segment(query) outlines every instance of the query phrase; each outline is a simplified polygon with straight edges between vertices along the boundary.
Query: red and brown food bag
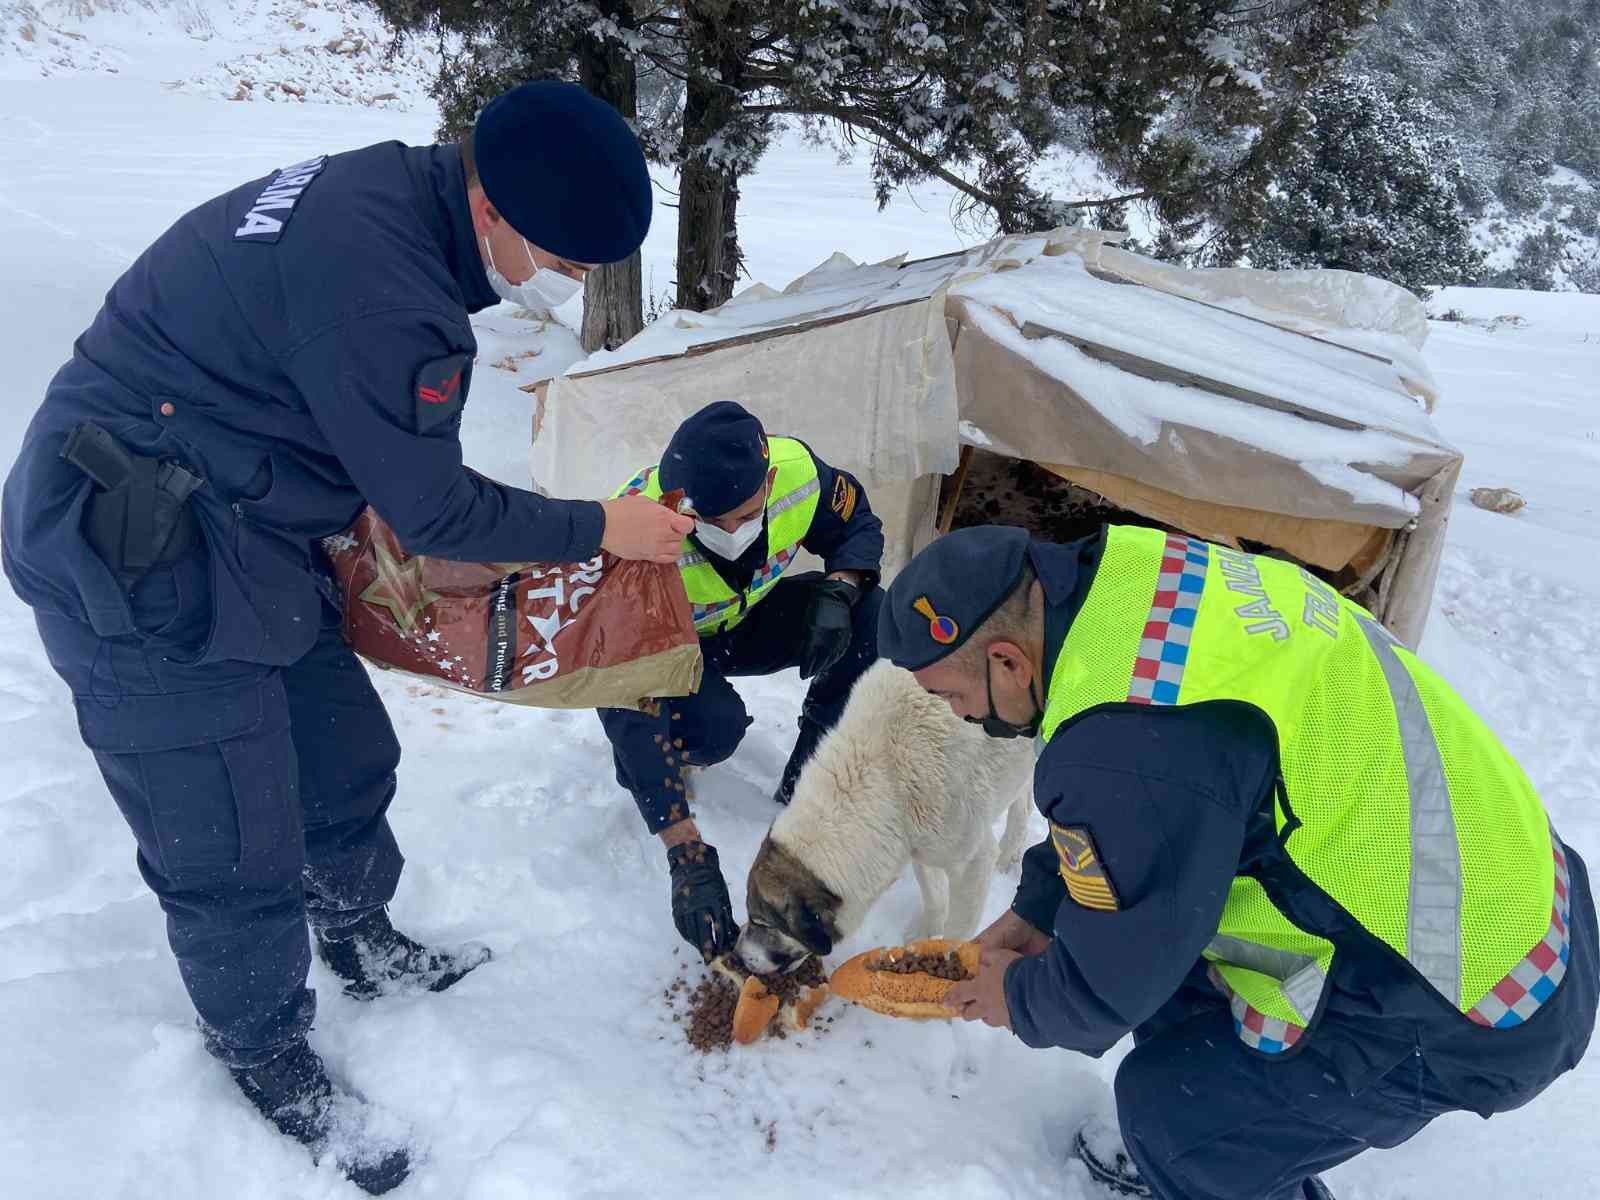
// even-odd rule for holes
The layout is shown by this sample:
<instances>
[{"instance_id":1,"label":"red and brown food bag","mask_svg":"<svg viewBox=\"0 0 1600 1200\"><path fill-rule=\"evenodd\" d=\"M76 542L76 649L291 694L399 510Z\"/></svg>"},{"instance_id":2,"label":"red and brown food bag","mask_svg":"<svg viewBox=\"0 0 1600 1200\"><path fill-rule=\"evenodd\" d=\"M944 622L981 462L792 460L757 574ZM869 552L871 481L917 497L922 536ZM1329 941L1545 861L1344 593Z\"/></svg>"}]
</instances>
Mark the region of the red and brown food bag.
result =
<instances>
[{"instance_id":1,"label":"red and brown food bag","mask_svg":"<svg viewBox=\"0 0 1600 1200\"><path fill-rule=\"evenodd\" d=\"M341 595L345 636L356 652L374 664L429 678L446 686L512 703L551 708L633 707L650 698L688 695L699 689L703 658L677 566L622 560L606 552L585 563L467 563L407 554L388 525L369 507L348 531L323 541Z\"/></svg>"}]
</instances>

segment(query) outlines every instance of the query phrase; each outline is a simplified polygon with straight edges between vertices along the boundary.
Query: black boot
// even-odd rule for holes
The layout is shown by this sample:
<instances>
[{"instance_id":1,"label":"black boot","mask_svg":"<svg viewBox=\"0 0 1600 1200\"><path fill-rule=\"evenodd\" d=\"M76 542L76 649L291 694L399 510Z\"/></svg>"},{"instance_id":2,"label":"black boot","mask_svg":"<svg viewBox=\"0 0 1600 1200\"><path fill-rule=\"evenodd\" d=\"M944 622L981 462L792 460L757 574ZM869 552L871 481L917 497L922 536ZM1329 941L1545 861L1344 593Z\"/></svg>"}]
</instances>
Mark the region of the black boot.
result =
<instances>
[{"instance_id":1,"label":"black boot","mask_svg":"<svg viewBox=\"0 0 1600 1200\"><path fill-rule=\"evenodd\" d=\"M367 1127L373 1111L363 1100L337 1087L328 1076L319 1056L302 1040L275 1059L259 1067L230 1071L243 1094L280 1132L308 1147L317 1161L332 1153L341 1171L360 1188L372 1195L387 1193L405 1180L411 1168L408 1150L392 1140L373 1135Z\"/></svg>"},{"instance_id":2,"label":"black boot","mask_svg":"<svg viewBox=\"0 0 1600 1200\"><path fill-rule=\"evenodd\" d=\"M317 929L315 939L319 956L333 972L346 981L345 995L364 1000L405 991L444 991L493 956L488 947L474 943L446 950L430 950L394 929L382 907L350 925L329 930Z\"/></svg>"},{"instance_id":3,"label":"black boot","mask_svg":"<svg viewBox=\"0 0 1600 1200\"><path fill-rule=\"evenodd\" d=\"M1319 1177L1313 1176L1304 1181L1303 1188L1305 1195L1305 1200L1335 1200L1331 1192Z\"/></svg>"},{"instance_id":4,"label":"black boot","mask_svg":"<svg viewBox=\"0 0 1600 1200\"><path fill-rule=\"evenodd\" d=\"M775 802L786 806L792 798L794 789L805 764L813 754L825 731L819 724L803 715L799 721L799 735L786 765L779 785L774 795Z\"/></svg>"},{"instance_id":5,"label":"black boot","mask_svg":"<svg viewBox=\"0 0 1600 1200\"><path fill-rule=\"evenodd\" d=\"M1128 1155L1114 1126L1096 1118L1077 1133L1073 1152L1083 1163L1092 1177L1114 1193L1127 1196L1149 1198L1154 1194L1141 1177L1136 1166Z\"/></svg>"}]
</instances>

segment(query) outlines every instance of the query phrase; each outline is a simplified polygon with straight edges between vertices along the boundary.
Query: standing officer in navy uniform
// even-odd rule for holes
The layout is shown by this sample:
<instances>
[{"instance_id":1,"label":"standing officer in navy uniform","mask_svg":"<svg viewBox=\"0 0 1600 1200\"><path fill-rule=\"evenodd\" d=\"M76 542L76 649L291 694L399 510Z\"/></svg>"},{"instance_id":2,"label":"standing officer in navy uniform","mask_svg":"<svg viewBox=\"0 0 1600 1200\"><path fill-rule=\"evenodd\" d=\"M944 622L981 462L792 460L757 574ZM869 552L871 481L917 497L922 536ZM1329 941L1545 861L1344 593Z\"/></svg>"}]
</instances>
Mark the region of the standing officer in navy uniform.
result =
<instances>
[{"instance_id":1,"label":"standing officer in navy uniform","mask_svg":"<svg viewBox=\"0 0 1600 1200\"><path fill-rule=\"evenodd\" d=\"M1112 1191L1167 1200L1327 1200L1319 1173L1372 1147L1397 1147L1445 1111L1504 1112L1529 1102L1582 1057L1594 1026L1597 996L1596 916L1583 861L1558 835L1528 779L1490 731L1440 679L1365 612L1295 565L1156 530L1114 526L1069 546L1032 541L1024 529L991 526L958 531L932 543L896 577L882 607L881 652L993 736L1041 736L1033 794L1051 835L1028 852L1012 908L981 934L981 971L948 996L962 1016L1012 1030L1025 1044L1101 1055L1131 1032L1136 1045L1116 1071L1119 1132L1091 1127L1078 1135L1077 1155Z\"/></svg>"},{"instance_id":2,"label":"standing officer in navy uniform","mask_svg":"<svg viewBox=\"0 0 1600 1200\"><path fill-rule=\"evenodd\" d=\"M491 102L464 143L411 148L395 142L310 158L222 195L182 217L116 282L32 421L4 490L3 567L17 593L33 607L50 661L72 690L82 735L137 842L139 870L166 912L169 938L209 1047L263 1114L375 1194L395 1186L410 1170L406 1149L349 1139L330 1147L335 1114L365 1111L332 1082L306 1040L316 1003L306 984L312 946L360 999L399 988L446 988L487 958L487 950L431 951L392 929L386 915L403 863L385 816L395 790L399 745L374 689L341 637L317 544L373 505L413 553L473 561L584 561L604 548L623 557L670 563L691 522L639 497L601 503L548 500L465 469L458 434L476 349L468 316L507 298L548 307L574 295L591 265L624 259L642 243L651 217L651 183L633 132L611 108L569 84L537 82Z\"/></svg>"},{"instance_id":3,"label":"standing officer in navy uniform","mask_svg":"<svg viewBox=\"0 0 1600 1200\"><path fill-rule=\"evenodd\" d=\"M826 463L797 439L767 435L759 420L734 401L718 401L688 417L674 434L659 465L641 469L617 493L655 498L681 489L698 518L677 559L705 657L704 677L696 695L662 701L657 712L600 709L601 722L613 746L618 782L632 794L647 825L667 847L674 923L680 934L709 958L731 948L739 932L715 848L703 843L691 812L681 769L719 763L733 754L751 721L730 677L769 675L794 667L811 682L798 719L799 732L775 794L776 801L787 804L804 763L841 714L855 681L877 659L876 638L882 591L877 584L884 542L880 523L855 477ZM823 574L788 572L800 547L823 559Z\"/></svg>"}]
</instances>

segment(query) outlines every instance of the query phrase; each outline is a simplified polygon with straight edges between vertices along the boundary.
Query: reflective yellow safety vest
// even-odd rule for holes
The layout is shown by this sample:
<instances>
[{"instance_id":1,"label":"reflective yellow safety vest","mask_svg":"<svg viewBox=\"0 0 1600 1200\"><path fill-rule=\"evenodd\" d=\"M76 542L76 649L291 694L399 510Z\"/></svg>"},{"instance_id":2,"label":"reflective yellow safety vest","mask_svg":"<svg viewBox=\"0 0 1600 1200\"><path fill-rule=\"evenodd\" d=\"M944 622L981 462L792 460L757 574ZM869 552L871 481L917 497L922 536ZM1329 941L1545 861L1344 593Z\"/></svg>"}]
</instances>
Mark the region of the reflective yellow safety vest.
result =
<instances>
[{"instance_id":1,"label":"reflective yellow safety vest","mask_svg":"<svg viewBox=\"0 0 1600 1200\"><path fill-rule=\"evenodd\" d=\"M1105 704L1189 705L1224 699L1250 703L1276 725L1282 784L1273 802L1277 835L1292 864L1469 1020L1499 1029L1521 1024L1553 993L1565 975L1569 953L1567 871L1563 849L1528 778L1492 733L1446 684L1363 609L1296 565L1152 530L1113 526L1089 594L1069 629L1053 671L1041 730L1047 741L1067 720ZM1338 950L1332 941L1289 920L1255 877L1235 876L1215 937L1204 952L1212 981L1229 999L1237 1031L1248 1046L1273 1054L1297 1045L1319 1017Z\"/></svg>"},{"instance_id":2,"label":"reflective yellow safety vest","mask_svg":"<svg viewBox=\"0 0 1600 1200\"><path fill-rule=\"evenodd\" d=\"M703 637L738 626L751 607L767 595L796 556L801 543L809 531L818 505L820 485L816 464L802 443L789 438L769 437L770 464L778 470L766 506L769 559L756 571L743 594L734 592L695 546L686 537L678 563L698 633ZM657 466L644 468L614 494L618 497L641 494L658 499L662 493Z\"/></svg>"}]
</instances>

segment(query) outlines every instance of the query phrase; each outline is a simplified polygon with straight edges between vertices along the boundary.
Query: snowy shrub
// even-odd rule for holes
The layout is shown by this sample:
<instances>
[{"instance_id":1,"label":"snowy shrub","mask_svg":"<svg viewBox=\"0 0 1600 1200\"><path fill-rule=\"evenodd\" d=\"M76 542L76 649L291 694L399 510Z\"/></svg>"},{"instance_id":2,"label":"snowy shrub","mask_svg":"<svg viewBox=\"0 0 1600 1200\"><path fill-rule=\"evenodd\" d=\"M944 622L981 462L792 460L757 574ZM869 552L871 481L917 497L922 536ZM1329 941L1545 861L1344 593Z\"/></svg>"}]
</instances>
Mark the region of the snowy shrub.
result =
<instances>
[{"instance_id":1,"label":"snowy shrub","mask_svg":"<svg viewBox=\"0 0 1600 1200\"><path fill-rule=\"evenodd\" d=\"M1551 196L1544 180L1550 166L1538 166L1525 161L1509 163L1498 177L1495 184L1495 192L1512 216L1526 216L1538 213Z\"/></svg>"},{"instance_id":2,"label":"snowy shrub","mask_svg":"<svg viewBox=\"0 0 1600 1200\"><path fill-rule=\"evenodd\" d=\"M1554 223L1548 223L1541 231L1527 235L1520 243L1515 261L1509 269L1497 273L1489 282L1495 286L1526 290L1551 291L1557 288L1556 271L1562 269L1568 238Z\"/></svg>"},{"instance_id":3,"label":"snowy shrub","mask_svg":"<svg viewBox=\"0 0 1600 1200\"><path fill-rule=\"evenodd\" d=\"M1564 218L1566 223L1578 233L1592 237L1600 236L1600 191L1579 191L1574 188L1568 215Z\"/></svg>"},{"instance_id":4,"label":"snowy shrub","mask_svg":"<svg viewBox=\"0 0 1600 1200\"><path fill-rule=\"evenodd\" d=\"M1283 161L1260 229L1244 241L1244 248L1254 266L1275 269L1317 267L1336 268L1378 275L1420 293L1433 286L1475 282L1481 271L1481 255L1473 248L1459 198L1461 167L1453 140L1442 130L1439 115L1418 97L1389 98L1373 79L1353 74L1328 81L1308 94L1309 131Z\"/></svg>"}]
</instances>

